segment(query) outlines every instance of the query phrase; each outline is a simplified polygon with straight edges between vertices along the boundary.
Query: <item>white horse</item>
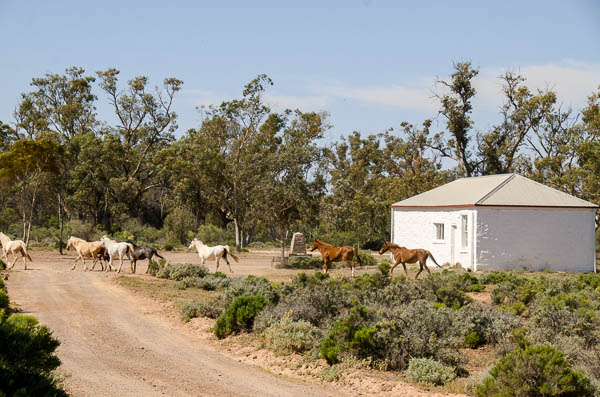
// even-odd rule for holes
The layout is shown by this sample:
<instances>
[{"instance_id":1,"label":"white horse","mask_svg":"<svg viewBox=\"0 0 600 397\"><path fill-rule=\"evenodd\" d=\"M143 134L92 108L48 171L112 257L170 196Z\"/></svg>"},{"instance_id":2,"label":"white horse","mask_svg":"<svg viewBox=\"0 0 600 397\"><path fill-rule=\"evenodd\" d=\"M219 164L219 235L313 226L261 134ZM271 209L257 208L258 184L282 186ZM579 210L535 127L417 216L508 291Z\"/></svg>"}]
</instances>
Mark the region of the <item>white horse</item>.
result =
<instances>
[{"instance_id":1,"label":"white horse","mask_svg":"<svg viewBox=\"0 0 600 397\"><path fill-rule=\"evenodd\" d=\"M109 266L107 266L106 271L114 269L112 264L114 255L118 255L120 261L120 265L117 271L120 274L123 263L123 258L125 254L130 261L131 271L132 275L135 271L133 265L134 248L131 243L123 242L117 242L108 238L107 236L103 236L100 240L102 246L105 247L108 252L109 258Z\"/></svg>"},{"instance_id":2,"label":"white horse","mask_svg":"<svg viewBox=\"0 0 600 397\"><path fill-rule=\"evenodd\" d=\"M23 260L24 270L27 270L27 265L25 259L26 257L29 261L33 261L32 260L27 251L26 244L21 240L12 240L7 236L0 231L0 240L2 247L2 255L8 264L8 255L9 253L13 255L14 259L12 263L8 268L13 268L18 258L17 254L19 254Z\"/></svg>"},{"instance_id":3,"label":"white horse","mask_svg":"<svg viewBox=\"0 0 600 397\"><path fill-rule=\"evenodd\" d=\"M229 246L218 245L216 246L210 247L206 245L201 241L195 238L191 242L188 249L195 247L201 260L201 262L204 266L206 260L216 260L216 271L218 270L219 264L220 259L223 258L226 262L229 268L231 273L233 273L229 262L226 255L230 255L236 262L239 262L238 258L231 253Z\"/></svg>"}]
</instances>

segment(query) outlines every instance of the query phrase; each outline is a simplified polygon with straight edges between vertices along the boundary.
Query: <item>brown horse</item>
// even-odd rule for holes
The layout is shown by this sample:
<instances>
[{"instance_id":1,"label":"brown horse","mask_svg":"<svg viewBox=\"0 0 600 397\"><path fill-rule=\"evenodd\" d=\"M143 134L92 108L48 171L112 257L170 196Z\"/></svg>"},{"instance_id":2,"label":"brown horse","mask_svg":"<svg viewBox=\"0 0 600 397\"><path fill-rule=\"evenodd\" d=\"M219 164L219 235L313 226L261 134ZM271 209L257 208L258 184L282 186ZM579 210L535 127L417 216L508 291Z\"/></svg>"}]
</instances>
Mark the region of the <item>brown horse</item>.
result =
<instances>
[{"instance_id":1,"label":"brown horse","mask_svg":"<svg viewBox=\"0 0 600 397\"><path fill-rule=\"evenodd\" d=\"M395 267L401 263L404 269L407 278L409 278L405 263L413 264L412 263L420 262L420 269L414 278L417 279L419 274L425 269L429 273L431 273L426 264L427 258L431 258L436 265L441 268L441 267L437 262L429 251L422 249L408 249L387 241L383 245L379 252L381 255L389 250L394 257L395 261L394 265L390 268L390 276L391 276Z\"/></svg>"},{"instance_id":2,"label":"brown horse","mask_svg":"<svg viewBox=\"0 0 600 397\"><path fill-rule=\"evenodd\" d=\"M355 256L360 265L363 265L356 249L350 246L335 247L316 238L315 241L311 244L310 251L318 249L322 256L324 262L323 267L323 272L327 274L329 265L333 262L345 261L351 268L351 277L355 278L354 266L355 268L354 259Z\"/></svg>"}]
</instances>

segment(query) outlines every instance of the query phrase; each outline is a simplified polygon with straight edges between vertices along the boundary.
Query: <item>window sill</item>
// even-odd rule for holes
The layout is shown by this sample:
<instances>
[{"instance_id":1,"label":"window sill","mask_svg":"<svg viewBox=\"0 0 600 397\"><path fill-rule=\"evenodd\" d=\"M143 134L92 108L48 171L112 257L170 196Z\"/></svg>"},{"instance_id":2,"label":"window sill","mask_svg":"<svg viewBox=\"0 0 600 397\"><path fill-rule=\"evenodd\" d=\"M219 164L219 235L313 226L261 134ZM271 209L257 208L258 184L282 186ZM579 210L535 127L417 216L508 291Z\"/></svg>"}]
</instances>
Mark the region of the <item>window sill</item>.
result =
<instances>
[{"instance_id":1,"label":"window sill","mask_svg":"<svg viewBox=\"0 0 600 397\"><path fill-rule=\"evenodd\" d=\"M446 241L444 240L435 240L431 243L436 244L446 244Z\"/></svg>"}]
</instances>

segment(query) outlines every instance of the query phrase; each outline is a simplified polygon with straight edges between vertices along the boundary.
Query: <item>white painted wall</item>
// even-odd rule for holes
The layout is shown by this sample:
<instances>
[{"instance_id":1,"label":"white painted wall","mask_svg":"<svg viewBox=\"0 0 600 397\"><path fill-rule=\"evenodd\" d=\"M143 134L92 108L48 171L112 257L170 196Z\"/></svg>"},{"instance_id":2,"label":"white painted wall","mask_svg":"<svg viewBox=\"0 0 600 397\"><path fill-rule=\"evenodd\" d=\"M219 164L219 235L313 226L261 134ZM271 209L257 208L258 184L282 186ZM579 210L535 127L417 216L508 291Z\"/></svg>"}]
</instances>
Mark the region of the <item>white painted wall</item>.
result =
<instances>
[{"instance_id":1,"label":"white painted wall","mask_svg":"<svg viewBox=\"0 0 600 397\"><path fill-rule=\"evenodd\" d=\"M520 269L535 270L551 269L557 271L580 272L594 271L595 242L594 219L596 210L583 208L518 208L496 207L477 207L476 242L476 270Z\"/></svg>"},{"instance_id":2,"label":"white painted wall","mask_svg":"<svg viewBox=\"0 0 600 397\"><path fill-rule=\"evenodd\" d=\"M465 267L472 267L477 242L473 238L474 233L473 229L478 215L474 209L453 208L443 209L420 209L392 208L392 242L408 248L422 248L430 251L439 264L450 263L452 258L451 241L452 225L456 225L454 263L459 262ZM468 215L468 242L467 247L461 247L461 215ZM444 223L444 241L437 241L435 223Z\"/></svg>"}]
</instances>

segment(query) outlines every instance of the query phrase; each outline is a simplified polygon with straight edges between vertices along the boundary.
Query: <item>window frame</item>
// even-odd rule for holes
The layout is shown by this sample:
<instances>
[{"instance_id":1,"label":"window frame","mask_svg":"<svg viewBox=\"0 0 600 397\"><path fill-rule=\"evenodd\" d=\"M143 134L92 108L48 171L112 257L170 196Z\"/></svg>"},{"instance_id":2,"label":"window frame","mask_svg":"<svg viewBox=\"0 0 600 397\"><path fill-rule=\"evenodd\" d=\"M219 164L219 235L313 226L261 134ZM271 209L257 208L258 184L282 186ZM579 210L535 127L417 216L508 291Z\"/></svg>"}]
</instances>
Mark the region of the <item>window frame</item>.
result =
<instances>
[{"instance_id":1,"label":"window frame","mask_svg":"<svg viewBox=\"0 0 600 397\"><path fill-rule=\"evenodd\" d=\"M461 217L461 250L466 251L468 250L469 246L469 242L468 221L468 215L466 214L462 214Z\"/></svg>"},{"instance_id":2,"label":"window frame","mask_svg":"<svg viewBox=\"0 0 600 397\"><path fill-rule=\"evenodd\" d=\"M442 222L434 222L435 238L434 242L445 242L445 224ZM442 238L440 240L439 236L441 233Z\"/></svg>"}]
</instances>

